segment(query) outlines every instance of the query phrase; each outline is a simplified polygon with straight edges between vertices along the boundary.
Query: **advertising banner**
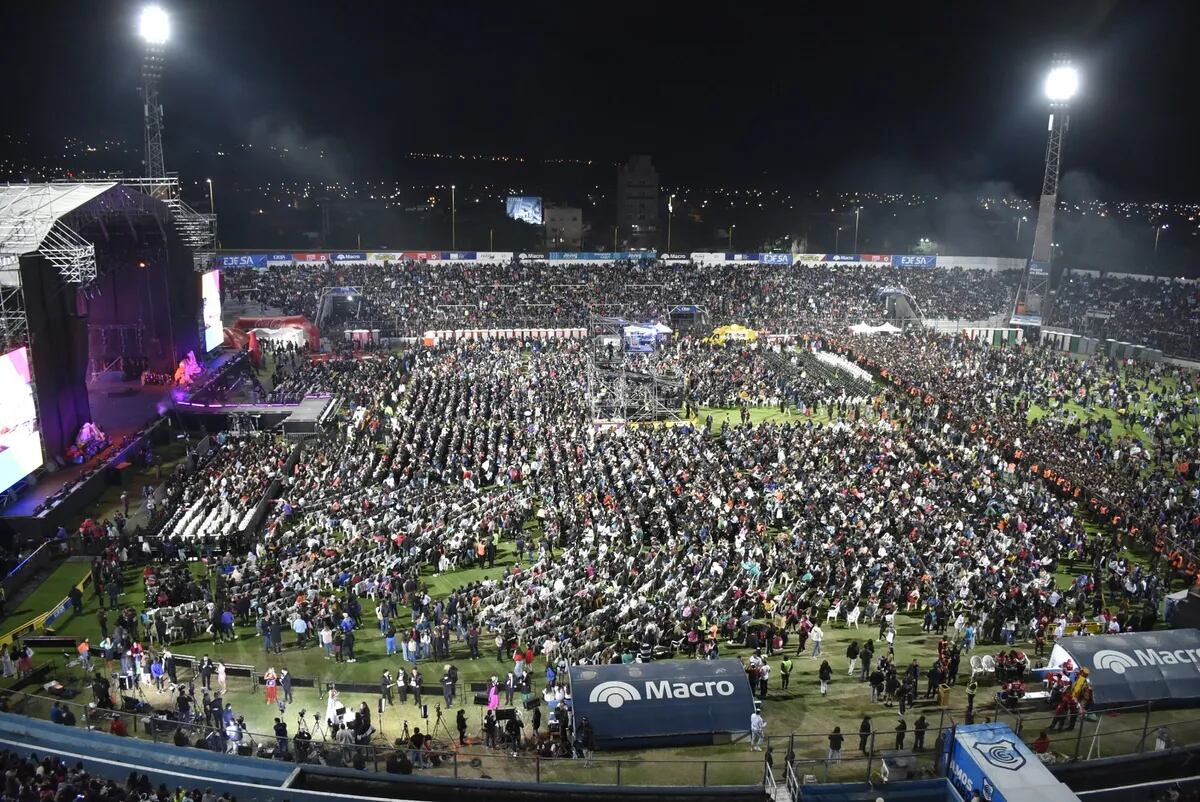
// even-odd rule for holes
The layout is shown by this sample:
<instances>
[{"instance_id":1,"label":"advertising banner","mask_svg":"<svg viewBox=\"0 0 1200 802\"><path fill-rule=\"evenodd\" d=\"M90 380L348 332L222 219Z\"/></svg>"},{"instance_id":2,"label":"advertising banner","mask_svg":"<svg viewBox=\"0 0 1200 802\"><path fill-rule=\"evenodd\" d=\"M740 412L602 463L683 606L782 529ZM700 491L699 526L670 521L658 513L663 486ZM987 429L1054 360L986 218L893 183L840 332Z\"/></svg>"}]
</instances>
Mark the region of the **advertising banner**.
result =
<instances>
[{"instance_id":1,"label":"advertising banner","mask_svg":"<svg viewBox=\"0 0 1200 802\"><path fill-rule=\"evenodd\" d=\"M821 261L827 263L856 263L861 261L860 255L856 254L826 254L822 256Z\"/></svg>"},{"instance_id":2,"label":"advertising banner","mask_svg":"<svg viewBox=\"0 0 1200 802\"><path fill-rule=\"evenodd\" d=\"M268 262L268 255L264 254L242 254L238 255L220 255L215 258L214 265L220 268L259 268L266 267Z\"/></svg>"},{"instance_id":3,"label":"advertising banner","mask_svg":"<svg viewBox=\"0 0 1200 802\"><path fill-rule=\"evenodd\" d=\"M824 254L796 254L793 258L793 264L815 265L823 263L826 260Z\"/></svg>"},{"instance_id":4,"label":"advertising banner","mask_svg":"<svg viewBox=\"0 0 1200 802\"><path fill-rule=\"evenodd\" d=\"M1200 630L1192 628L1146 632L1135 632L1113 635L1064 637L1055 642L1050 659L1051 667L1061 666L1068 658L1075 668L1089 667L1094 709L1151 702L1157 704L1191 705L1200 700Z\"/></svg>"},{"instance_id":5,"label":"advertising banner","mask_svg":"<svg viewBox=\"0 0 1200 802\"><path fill-rule=\"evenodd\" d=\"M386 262L397 262L404 261L404 256L403 252L371 252L367 254L367 261L371 263L382 264Z\"/></svg>"},{"instance_id":6,"label":"advertising banner","mask_svg":"<svg viewBox=\"0 0 1200 802\"><path fill-rule=\"evenodd\" d=\"M547 260L546 254L538 253L520 253L517 258L523 262L539 262Z\"/></svg>"},{"instance_id":7,"label":"advertising banner","mask_svg":"<svg viewBox=\"0 0 1200 802\"><path fill-rule=\"evenodd\" d=\"M366 261L367 254L364 252L335 252L330 254L329 258L331 262L340 263L361 263Z\"/></svg>"},{"instance_id":8,"label":"advertising banner","mask_svg":"<svg viewBox=\"0 0 1200 802\"><path fill-rule=\"evenodd\" d=\"M608 262L631 259L629 252L550 252L549 261L590 262Z\"/></svg>"},{"instance_id":9,"label":"advertising banner","mask_svg":"<svg viewBox=\"0 0 1200 802\"><path fill-rule=\"evenodd\" d=\"M891 255L869 254L859 254L859 261L864 263L881 264L891 264Z\"/></svg>"},{"instance_id":10,"label":"advertising banner","mask_svg":"<svg viewBox=\"0 0 1200 802\"><path fill-rule=\"evenodd\" d=\"M768 253L764 252L759 254L759 263L766 265L782 265L786 266L792 264L792 258L790 253Z\"/></svg>"},{"instance_id":11,"label":"advertising banner","mask_svg":"<svg viewBox=\"0 0 1200 802\"><path fill-rule=\"evenodd\" d=\"M724 255L726 263L737 263L742 262L757 263L759 259L759 253L726 253Z\"/></svg>"},{"instance_id":12,"label":"advertising banner","mask_svg":"<svg viewBox=\"0 0 1200 802\"><path fill-rule=\"evenodd\" d=\"M1031 260L1029 262L1029 267L1028 271L1030 276L1045 277L1050 274L1050 262Z\"/></svg>"},{"instance_id":13,"label":"advertising banner","mask_svg":"<svg viewBox=\"0 0 1200 802\"><path fill-rule=\"evenodd\" d=\"M289 264L293 262L292 254L288 253L275 253L269 254L267 260L268 264Z\"/></svg>"},{"instance_id":14,"label":"advertising banner","mask_svg":"<svg viewBox=\"0 0 1200 802\"><path fill-rule=\"evenodd\" d=\"M476 252L456 252L441 252L440 257L441 261L449 261L453 262L458 261L476 261Z\"/></svg>"},{"instance_id":15,"label":"advertising banner","mask_svg":"<svg viewBox=\"0 0 1200 802\"><path fill-rule=\"evenodd\" d=\"M293 253L292 256L293 261L298 262L324 262L328 260L328 254L323 252L319 253Z\"/></svg>"},{"instance_id":16,"label":"advertising banner","mask_svg":"<svg viewBox=\"0 0 1200 802\"><path fill-rule=\"evenodd\" d=\"M587 716L592 726L597 749L713 743L716 736L748 732L754 702L745 670L737 659L722 659L709 661L669 660L638 664L615 664L574 666L570 668L570 682L576 722Z\"/></svg>"},{"instance_id":17,"label":"advertising banner","mask_svg":"<svg viewBox=\"0 0 1200 802\"><path fill-rule=\"evenodd\" d=\"M891 264L896 267L935 267L937 262L937 255L893 255L891 258Z\"/></svg>"},{"instance_id":18,"label":"advertising banner","mask_svg":"<svg viewBox=\"0 0 1200 802\"><path fill-rule=\"evenodd\" d=\"M989 802L1012 802L1037 799L1041 802L1066 802L1079 799L1067 786L1059 782L1013 731L1004 724L959 725L954 731L955 735L951 743L946 776L964 799L980 798Z\"/></svg>"},{"instance_id":19,"label":"advertising banner","mask_svg":"<svg viewBox=\"0 0 1200 802\"><path fill-rule=\"evenodd\" d=\"M403 259L411 261L435 261L441 259L441 252L409 251L403 252Z\"/></svg>"},{"instance_id":20,"label":"advertising banner","mask_svg":"<svg viewBox=\"0 0 1200 802\"><path fill-rule=\"evenodd\" d=\"M514 256L514 252L477 252L476 259L478 262L492 264L507 264L513 261Z\"/></svg>"},{"instance_id":21,"label":"advertising banner","mask_svg":"<svg viewBox=\"0 0 1200 802\"><path fill-rule=\"evenodd\" d=\"M675 263L686 262L690 259L687 254L679 253L664 253L659 256L660 260L666 263Z\"/></svg>"}]
</instances>

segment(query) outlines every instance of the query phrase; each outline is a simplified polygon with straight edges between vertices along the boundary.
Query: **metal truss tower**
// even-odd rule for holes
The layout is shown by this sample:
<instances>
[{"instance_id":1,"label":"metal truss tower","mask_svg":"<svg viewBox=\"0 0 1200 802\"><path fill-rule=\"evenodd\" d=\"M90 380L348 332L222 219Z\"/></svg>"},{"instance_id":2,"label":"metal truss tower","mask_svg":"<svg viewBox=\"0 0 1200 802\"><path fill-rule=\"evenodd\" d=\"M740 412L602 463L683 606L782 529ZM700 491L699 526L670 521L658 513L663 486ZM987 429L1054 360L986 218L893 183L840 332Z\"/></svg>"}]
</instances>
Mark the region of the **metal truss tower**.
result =
<instances>
[{"instance_id":1,"label":"metal truss tower","mask_svg":"<svg viewBox=\"0 0 1200 802\"><path fill-rule=\"evenodd\" d=\"M159 82L162 76L165 60L165 47L161 44L146 41L142 69L144 112L144 143L145 175L152 183L150 189L152 198L164 199L167 195L166 174L162 140L163 122L163 109L159 96ZM162 182L160 188L155 182Z\"/></svg>"},{"instance_id":2,"label":"metal truss tower","mask_svg":"<svg viewBox=\"0 0 1200 802\"><path fill-rule=\"evenodd\" d=\"M1063 96L1051 96L1044 174L1031 258L1016 298L1013 321L1039 325L1049 312L1049 300L1054 242L1054 229L1063 142L1069 126L1069 105L1073 90ZM1071 69L1069 59L1059 54L1052 63L1052 71Z\"/></svg>"}]
</instances>

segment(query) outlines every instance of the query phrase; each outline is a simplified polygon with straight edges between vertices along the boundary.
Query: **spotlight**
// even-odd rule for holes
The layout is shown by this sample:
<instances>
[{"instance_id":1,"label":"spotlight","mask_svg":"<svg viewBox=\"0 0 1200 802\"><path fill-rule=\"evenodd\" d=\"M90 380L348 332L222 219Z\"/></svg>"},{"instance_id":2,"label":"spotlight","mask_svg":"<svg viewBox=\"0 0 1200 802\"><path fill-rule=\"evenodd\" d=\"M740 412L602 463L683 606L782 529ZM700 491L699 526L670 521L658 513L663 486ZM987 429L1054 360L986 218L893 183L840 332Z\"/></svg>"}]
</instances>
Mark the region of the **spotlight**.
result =
<instances>
[{"instance_id":1,"label":"spotlight","mask_svg":"<svg viewBox=\"0 0 1200 802\"><path fill-rule=\"evenodd\" d=\"M153 45L164 45L169 38L170 28L169 17L162 7L154 5L143 8L139 21L139 34L146 43Z\"/></svg>"},{"instance_id":2,"label":"spotlight","mask_svg":"<svg viewBox=\"0 0 1200 802\"><path fill-rule=\"evenodd\" d=\"M1051 102L1061 103L1069 101L1077 92L1079 87L1079 73L1074 67L1068 64L1064 64L1053 67L1047 75L1044 86L1045 95Z\"/></svg>"},{"instance_id":3,"label":"spotlight","mask_svg":"<svg viewBox=\"0 0 1200 802\"><path fill-rule=\"evenodd\" d=\"M148 266L147 262L143 260L139 260L137 263L137 267L143 269L147 268Z\"/></svg>"}]
</instances>

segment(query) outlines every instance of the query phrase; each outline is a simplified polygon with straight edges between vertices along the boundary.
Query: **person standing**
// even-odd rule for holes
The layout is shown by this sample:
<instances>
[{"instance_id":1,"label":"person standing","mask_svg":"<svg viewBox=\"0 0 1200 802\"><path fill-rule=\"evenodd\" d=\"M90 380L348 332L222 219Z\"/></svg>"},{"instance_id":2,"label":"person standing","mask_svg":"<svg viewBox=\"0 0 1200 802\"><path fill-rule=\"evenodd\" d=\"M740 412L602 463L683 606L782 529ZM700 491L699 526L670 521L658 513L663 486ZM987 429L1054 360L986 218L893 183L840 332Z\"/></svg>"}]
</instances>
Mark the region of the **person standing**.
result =
<instances>
[{"instance_id":1,"label":"person standing","mask_svg":"<svg viewBox=\"0 0 1200 802\"><path fill-rule=\"evenodd\" d=\"M456 725L459 736L459 742L461 746L466 746L467 718L465 708L459 708L456 719Z\"/></svg>"},{"instance_id":2,"label":"person standing","mask_svg":"<svg viewBox=\"0 0 1200 802\"><path fill-rule=\"evenodd\" d=\"M840 761L841 750L844 742L844 737L841 733L840 726L835 726L833 733L829 737L829 746L827 758L828 762L832 763L836 763Z\"/></svg>"},{"instance_id":3,"label":"person standing","mask_svg":"<svg viewBox=\"0 0 1200 802\"><path fill-rule=\"evenodd\" d=\"M767 696L770 670L769 664L764 660L759 670L758 685L759 683L759 698L765 701Z\"/></svg>"},{"instance_id":4,"label":"person standing","mask_svg":"<svg viewBox=\"0 0 1200 802\"><path fill-rule=\"evenodd\" d=\"M814 659L823 654L822 649L822 644L824 637L823 631L819 624L814 624L810 634L810 637L813 643L813 650L811 656Z\"/></svg>"},{"instance_id":5,"label":"person standing","mask_svg":"<svg viewBox=\"0 0 1200 802\"><path fill-rule=\"evenodd\" d=\"M847 648L846 656L849 663L849 668L846 676L852 676L855 671L857 662L860 652L860 648L857 641L851 641Z\"/></svg>"},{"instance_id":6,"label":"person standing","mask_svg":"<svg viewBox=\"0 0 1200 802\"><path fill-rule=\"evenodd\" d=\"M781 683L781 688L786 691L789 686L790 678L793 668L793 662L790 656L785 655L780 665Z\"/></svg>"},{"instance_id":7,"label":"person standing","mask_svg":"<svg viewBox=\"0 0 1200 802\"><path fill-rule=\"evenodd\" d=\"M827 695L829 685L832 675L832 670L828 660L823 660L818 672L820 691L823 696Z\"/></svg>"},{"instance_id":8,"label":"person standing","mask_svg":"<svg viewBox=\"0 0 1200 802\"><path fill-rule=\"evenodd\" d=\"M757 708L750 717L750 725L751 747L752 751L762 751L762 744L765 739L765 720Z\"/></svg>"},{"instance_id":9,"label":"person standing","mask_svg":"<svg viewBox=\"0 0 1200 802\"><path fill-rule=\"evenodd\" d=\"M859 733L859 744L860 752L865 755L868 754L868 742L871 738L872 734L872 724L870 716L864 716L860 724Z\"/></svg>"},{"instance_id":10,"label":"person standing","mask_svg":"<svg viewBox=\"0 0 1200 802\"><path fill-rule=\"evenodd\" d=\"M283 698L284 702L289 704L293 702L293 692L292 677L287 668L282 668L279 680L279 685L283 692Z\"/></svg>"},{"instance_id":11,"label":"person standing","mask_svg":"<svg viewBox=\"0 0 1200 802\"><path fill-rule=\"evenodd\" d=\"M906 720L901 716L898 723L895 728L896 737L895 740L895 750L903 750L907 729L907 725Z\"/></svg>"},{"instance_id":12,"label":"person standing","mask_svg":"<svg viewBox=\"0 0 1200 802\"><path fill-rule=\"evenodd\" d=\"M914 748L915 751L923 751L926 732L928 728L928 723L923 713L915 723Z\"/></svg>"},{"instance_id":13,"label":"person standing","mask_svg":"<svg viewBox=\"0 0 1200 802\"><path fill-rule=\"evenodd\" d=\"M278 676L273 667L269 667L263 677L265 689L265 702L270 705L275 705L277 701L278 687Z\"/></svg>"}]
</instances>

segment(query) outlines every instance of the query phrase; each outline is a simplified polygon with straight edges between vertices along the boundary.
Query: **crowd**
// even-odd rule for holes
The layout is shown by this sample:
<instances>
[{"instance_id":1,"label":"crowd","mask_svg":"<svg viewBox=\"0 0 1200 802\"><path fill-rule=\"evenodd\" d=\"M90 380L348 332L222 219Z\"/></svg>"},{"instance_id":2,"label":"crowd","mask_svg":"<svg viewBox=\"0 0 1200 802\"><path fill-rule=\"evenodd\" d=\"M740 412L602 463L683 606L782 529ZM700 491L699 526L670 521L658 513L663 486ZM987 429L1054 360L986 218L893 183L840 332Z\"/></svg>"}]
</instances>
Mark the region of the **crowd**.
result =
<instances>
[{"instance_id":1,"label":"crowd","mask_svg":"<svg viewBox=\"0 0 1200 802\"><path fill-rule=\"evenodd\" d=\"M1081 273L1072 273L1064 278L1055 292L1049 324L1069 327L1076 333L1156 347L1171 355L1195 358L1200 355L1200 284L1192 280L1146 280L1129 277L1099 277Z\"/></svg>"},{"instance_id":2,"label":"crowd","mask_svg":"<svg viewBox=\"0 0 1200 802\"><path fill-rule=\"evenodd\" d=\"M213 437L213 450L168 480L163 518L164 563L148 570L147 621L120 620L113 648L118 657L145 625L162 641L234 638L233 624L255 625L266 649L320 648L330 660L354 662L363 638L381 638L398 665L392 686L409 693L421 663L449 661L452 640L505 662L488 691L512 696L540 658L558 675L569 665L676 656L717 658L730 642L757 650L746 671L758 687L772 674L763 657L797 648L821 658L822 622L851 618L880 628L846 657L873 698L904 713L922 691L928 695L981 643L1039 642L1098 623L1104 632L1152 627L1165 589L1158 574L1109 556L1125 526L1091 537L1081 523L1097 493L1107 506L1135 511L1148 540L1194 551L1200 523L1196 475L1200 389L1193 374L1170 367L1085 360L1034 348L994 348L960 336L848 337L808 328L829 315L870 315L875 303L864 271L631 268L635 275L582 268L564 288L544 265L489 268L402 266L388 268L324 267L337 275L247 272L228 286L295 313L304 287L378 281L387 287L372 300L406 332L451 324L450 313L474 325L513 325L525 303L550 303L556 315L576 316L597 302L639 319L663 315L674 303L705 303L716 319L798 332L789 344L711 346L686 337L649 355L621 355L627 366L682 378L689 406L770 406L780 413L771 423L620 427L594 426L588 402L588 344L469 341L401 351L290 359L274 389L281 398L328 391L344 402L334 425L304 442L292 463L292 447L269 434ZM922 613L926 632L946 635L931 666L896 664L894 615L902 609ZM943 271L920 291L955 317L988 311L957 295L984 290L1003 297L987 275ZM500 573L432 595L423 577L494 565L500 552L514 555ZM198 538L212 559L212 581L197 581L178 560ZM276 478L280 492L252 537L243 537L247 517ZM832 351L881 378L873 385L816 357ZM1070 588L1059 589L1054 574L1066 564L1078 573ZM1018 684L1024 660L1014 653L1004 671Z\"/></svg>"},{"instance_id":3,"label":"crowd","mask_svg":"<svg viewBox=\"0 0 1200 802\"><path fill-rule=\"evenodd\" d=\"M130 772L125 784L91 775L80 762L71 767L64 760L47 757L39 759L35 753L24 757L15 752L5 750L0 753L0 766L4 774L3 799L18 802L29 800L44 800L56 802L228 802L236 798L226 793L217 794L211 789L169 789L164 785L154 786L145 773Z\"/></svg>"},{"instance_id":4,"label":"crowd","mask_svg":"<svg viewBox=\"0 0 1200 802\"><path fill-rule=\"evenodd\" d=\"M790 333L827 321L850 322L879 319L885 306L879 290L898 286L916 297L926 318L983 319L1009 310L1018 275L947 268L912 269L845 266L805 267L660 265L574 266L566 268L545 263L497 265L428 265L422 262L386 265L300 265L264 270L234 270L224 273L225 293L317 319L322 286L352 286L360 288L353 310L358 323L381 329L385 336L418 336L431 329L586 325L589 312L638 320L664 320L677 305L700 305L713 320ZM334 305L334 315L321 325L346 324L351 305Z\"/></svg>"}]
</instances>

